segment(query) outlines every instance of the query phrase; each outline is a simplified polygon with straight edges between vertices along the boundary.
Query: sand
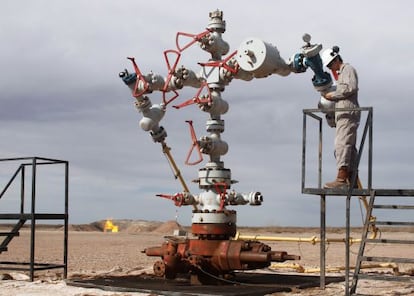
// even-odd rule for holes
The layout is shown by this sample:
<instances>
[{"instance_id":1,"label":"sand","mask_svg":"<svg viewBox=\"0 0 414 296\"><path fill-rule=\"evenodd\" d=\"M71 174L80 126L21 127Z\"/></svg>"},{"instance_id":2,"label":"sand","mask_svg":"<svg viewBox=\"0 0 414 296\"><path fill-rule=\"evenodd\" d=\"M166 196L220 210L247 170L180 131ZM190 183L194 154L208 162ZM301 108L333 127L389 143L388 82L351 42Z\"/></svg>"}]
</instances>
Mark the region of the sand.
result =
<instances>
[{"instance_id":1,"label":"sand","mask_svg":"<svg viewBox=\"0 0 414 296\"><path fill-rule=\"evenodd\" d=\"M91 277L99 275L131 275L143 273L152 273L152 265L158 258L146 256L140 252L147 247L160 245L164 240L163 235L172 235L173 230L177 228L177 224L172 222L162 223L125 222L118 233L110 233L101 231L101 227L95 224L89 227L85 226L71 226L69 234L68 271L68 278ZM108 295L112 296L129 295L149 295L141 293L105 291L98 289L90 289L75 287L67 284L62 278L62 268L35 272L35 280L31 283L27 273L0 270L0 296L26 295L67 296L71 295L84 296L95 296ZM275 250L282 251L301 256L301 260L294 263L296 267L287 262L290 266L278 264L272 267L276 272L287 273L310 272L309 274L318 275L320 249L318 244L290 242L265 242ZM58 263L63 261L63 231L58 228L51 229L46 227L37 230L36 241L36 262ZM370 295L414 295L414 282L409 283L360 280L357 291L358 293ZM15 238L9 245L9 251L0 254L0 261L29 261L30 230L23 229L19 237ZM309 238L319 235L316 229L278 228L263 228L259 229L240 229L241 234L261 234L282 237L296 237ZM345 258L345 247L343 243L333 243L328 245L326 256L328 275L344 275L343 270L334 268L344 266ZM339 295L345 295L343 282L329 284L323 291L318 287L293 291L289 293L275 293L271 295L299 295L303 296L318 295L334 296ZM377 255L414 257L414 249L409 246L391 246L381 244L368 250L370 255ZM414 230L405 232L398 232L386 233L387 238L403 238L414 240ZM413 276L414 266L407 264L398 264L398 271ZM379 274L396 272L391 266L383 268L373 268L369 271ZM351 247L350 262L354 264L358 250L358 243ZM328 238L344 238L344 232L337 230L327 234ZM358 239L360 234L356 232L351 235Z\"/></svg>"}]
</instances>

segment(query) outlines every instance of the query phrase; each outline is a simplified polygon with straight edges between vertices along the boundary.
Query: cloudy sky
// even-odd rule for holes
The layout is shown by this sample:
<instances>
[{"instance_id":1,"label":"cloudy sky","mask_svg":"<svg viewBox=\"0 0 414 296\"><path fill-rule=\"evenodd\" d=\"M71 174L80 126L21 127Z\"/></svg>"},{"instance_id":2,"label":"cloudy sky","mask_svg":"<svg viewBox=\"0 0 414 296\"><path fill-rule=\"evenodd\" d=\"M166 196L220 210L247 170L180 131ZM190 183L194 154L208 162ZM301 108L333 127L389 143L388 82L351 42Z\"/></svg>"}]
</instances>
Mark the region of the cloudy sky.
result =
<instances>
[{"instance_id":1,"label":"cloudy sky","mask_svg":"<svg viewBox=\"0 0 414 296\"><path fill-rule=\"evenodd\" d=\"M176 208L170 201L156 197L158 193L172 194L181 191L180 183L175 180L159 145L152 142L151 136L140 129L138 123L141 117L135 108L129 91L117 76L124 68L133 69L126 57L134 56L143 73L153 72L166 76L163 50L175 48L176 32L201 33L207 25L209 12L218 9L223 11L228 27L223 37L230 45L232 53L246 37L257 37L276 46L284 60L301 50L303 33L312 34L312 42L322 43L324 47L340 46L343 59L357 69L360 81L360 105L374 107L374 174L373 184L375 188L413 188L412 174L414 142L412 112L414 106L413 95L414 43L412 8L409 1L348 1L341 3L329 1L239 1L156 1L58 0L21 2L8 0L1 2L0 17L0 92L0 158L31 156L40 156L70 161L70 223L85 223L108 218L163 220L177 219L181 224L191 225L191 207ZM227 126L222 138L229 143L229 153L222 158L226 167L232 169L232 177L240 182L233 187L238 192L261 191L265 200L261 207L238 206L238 225L319 225L319 197L301 194L302 109L316 107L319 98L311 83L313 74L310 70L305 73L256 79L249 82L234 80L226 89L222 97L229 102L230 110L223 118ZM162 124L168 132L167 142L192 192L196 195L200 190L190 181L197 178L198 166L185 166L184 161L191 144L186 120L195 120L197 136L205 135L206 114L191 106L183 110L168 109ZM336 175L333 157L333 130L325 126L324 182L332 180ZM344 225L345 202L344 198L329 198L328 203L328 224L336 226ZM210 56L195 46L185 52L181 63L198 72L197 62L205 61ZM45 194L40 204L51 213L60 210L54 197ZM356 199L352 205L353 224L361 223L360 207ZM60 191L61 183L52 181L43 186L45 192ZM194 95L197 89L184 89L177 100L181 102ZM2 211L8 211L14 197L4 197ZM4 168L0 171L2 184L6 183L9 172ZM153 93L150 98L154 103L161 102L161 93ZM361 166L361 180L366 183L366 165Z\"/></svg>"}]
</instances>

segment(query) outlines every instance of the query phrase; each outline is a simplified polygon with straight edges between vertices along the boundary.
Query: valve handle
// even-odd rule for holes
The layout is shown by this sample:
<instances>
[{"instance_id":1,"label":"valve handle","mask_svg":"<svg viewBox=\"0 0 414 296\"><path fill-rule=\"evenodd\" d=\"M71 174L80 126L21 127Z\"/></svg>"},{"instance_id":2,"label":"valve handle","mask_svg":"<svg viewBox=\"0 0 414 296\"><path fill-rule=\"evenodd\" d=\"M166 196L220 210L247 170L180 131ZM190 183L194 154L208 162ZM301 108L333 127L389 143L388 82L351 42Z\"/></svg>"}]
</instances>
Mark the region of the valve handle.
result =
<instances>
[{"instance_id":1,"label":"valve handle","mask_svg":"<svg viewBox=\"0 0 414 296\"><path fill-rule=\"evenodd\" d=\"M178 105L173 106L174 108L179 109L196 103L199 104L203 104L205 103L210 104L212 103L211 92L210 88L208 86L207 82L204 81L194 97ZM207 98L200 98L200 95L204 88L207 88L208 95Z\"/></svg>"},{"instance_id":2,"label":"valve handle","mask_svg":"<svg viewBox=\"0 0 414 296\"><path fill-rule=\"evenodd\" d=\"M142 96L148 89L149 85L147 81L144 78L142 74L135 61L135 58L133 57L128 57L128 59L132 62L135 72L137 76L136 82L134 87L133 96L136 98ZM142 91L140 93L138 90L139 86L139 82L142 82L144 87Z\"/></svg>"},{"instance_id":3,"label":"valve handle","mask_svg":"<svg viewBox=\"0 0 414 296\"><path fill-rule=\"evenodd\" d=\"M219 193L220 197L220 204L219 211L223 210L226 196L227 184L224 182L216 182L214 185L217 192Z\"/></svg>"},{"instance_id":4,"label":"valve handle","mask_svg":"<svg viewBox=\"0 0 414 296\"><path fill-rule=\"evenodd\" d=\"M210 30L207 29L207 30L198 34L193 34L181 32L178 32L176 36L176 46L180 53L181 52L183 51L192 45L196 42L199 41L205 36L210 33ZM179 42L180 36L184 36L192 38L193 39L182 47L180 46Z\"/></svg>"},{"instance_id":5,"label":"valve handle","mask_svg":"<svg viewBox=\"0 0 414 296\"><path fill-rule=\"evenodd\" d=\"M157 194L156 196L172 200L176 206L181 207L183 205L184 201L184 197L182 193L177 193L173 195L161 194Z\"/></svg>"},{"instance_id":6,"label":"valve handle","mask_svg":"<svg viewBox=\"0 0 414 296\"><path fill-rule=\"evenodd\" d=\"M174 94L171 98L167 100L166 98L166 94L168 90L168 86L171 80L171 79L175 72L176 68L181 56L181 53L175 50L170 49L172 50L168 50L164 51L164 56L167 66L168 71L168 75L162 90L163 94L163 102L164 106L166 106L171 102L176 99L179 95L177 91L175 90L171 90L175 93ZM176 54L175 62L174 62L172 66L171 65L168 56L170 54Z\"/></svg>"},{"instance_id":7,"label":"valve handle","mask_svg":"<svg viewBox=\"0 0 414 296\"><path fill-rule=\"evenodd\" d=\"M197 63L202 66L221 67L225 68L225 69L234 74L238 72L239 67L237 64L235 67L231 67L226 63L237 54L237 50L235 51L223 60L219 61L212 61L204 63Z\"/></svg>"},{"instance_id":8,"label":"valve handle","mask_svg":"<svg viewBox=\"0 0 414 296\"><path fill-rule=\"evenodd\" d=\"M194 128L191 120L190 120L185 121L189 124L191 136L192 144L190 149L187 155L185 162L186 165L195 165L199 163L203 160L202 153L201 153L199 144L196 137ZM196 149L198 153L198 159L192 162L190 162L190 158L194 149Z\"/></svg>"},{"instance_id":9,"label":"valve handle","mask_svg":"<svg viewBox=\"0 0 414 296\"><path fill-rule=\"evenodd\" d=\"M172 92L175 94L168 99L166 97L166 93L168 92L163 92L163 104L165 107L171 102L176 99L179 95L179 94L176 90L172 90Z\"/></svg>"}]
</instances>

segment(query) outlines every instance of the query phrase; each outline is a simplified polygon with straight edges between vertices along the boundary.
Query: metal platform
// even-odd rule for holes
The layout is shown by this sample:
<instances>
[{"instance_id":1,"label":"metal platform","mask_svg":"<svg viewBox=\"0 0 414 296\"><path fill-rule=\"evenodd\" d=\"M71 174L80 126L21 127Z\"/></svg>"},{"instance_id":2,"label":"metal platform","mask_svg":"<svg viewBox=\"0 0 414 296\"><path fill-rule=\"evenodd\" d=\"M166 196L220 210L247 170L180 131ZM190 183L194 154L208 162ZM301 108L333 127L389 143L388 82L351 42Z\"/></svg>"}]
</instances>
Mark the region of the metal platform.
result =
<instances>
[{"instance_id":1,"label":"metal platform","mask_svg":"<svg viewBox=\"0 0 414 296\"><path fill-rule=\"evenodd\" d=\"M334 198L345 198L346 200L345 214L346 226L346 233L345 242L350 241L350 207L351 197L369 196L371 199L373 195L383 197L410 197L414 196L414 189L359 189L347 190L315 188L304 188L302 193L318 196L320 197L320 235L321 239L320 248L320 269L321 267L320 278L321 288L324 289L326 284L325 279L326 256L325 252L326 246L326 199L328 196ZM350 250L350 243L345 243L345 285L349 292L350 276L350 260L349 256ZM380 225L380 220L375 224ZM386 222L382 225L388 225ZM348 291L345 295L349 295Z\"/></svg>"},{"instance_id":2,"label":"metal platform","mask_svg":"<svg viewBox=\"0 0 414 296\"><path fill-rule=\"evenodd\" d=\"M360 144L358 148L358 154L353 167L352 171L357 172L359 167L361 157L366 140L368 139L368 161L367 184L365 188L358 188L357 183L357 177L355 173L351 179L349 189L325 189L322 185L322 169L323 135L323 125L324 117L327 111L323 111L320 109L304 109L303 114L302 158L302 178L301 185L302 193L316 196L320 196L320 237L321 241L320 246L320 288L325 290L325 268L326 262L325 258L326 236L326 196L346 197L346 211L345 215L346 225L346 236L345 241L349 243L350 235L350 210L351 198L354 196L370 196L372 189L372 166L373 122L373 107L362 107L360 108L344 108L331 110L332 112L339 111L358 111L367 114L364 126ZM306 181L307 149L308 119L316 120L318 128L318 141L317 176L317 183L313 186L308 186ZM349 295L349 258L350 244L346 243L345 258L345 283L346 295Z\"/></svg>"},{"instance_id":3,"label":"metal platform","mask_svg":"<svg viewBox=\"0 0 414 296\"><path fill-rule=\"evenodd\" d=\"M315 195L319 195L345 197L349 194L352 196L370 196L372 191L375 190L375 196L398 196L402 197L407 196L414 196L414 189L370 189L372 190L366 189L354 189L350 192L346 189L335 189L313 188L303 188L302 193L306 194Z\"/></svg>"},{"instance_id":4,"label":"metal platform","mask_svg":"<svg viewBox=\"0 0 414 296\"><path fill-rule=\"evenodd\" d=\"M320 197L320 235L321 239L320 248L320 285L321 289L325 289L325 264L326 232L326 197L330 197L335 198L342 197L346 199L345 215L346 235L345 242L345 295L350 296L350 222L351 200L354 197L365 198L369 197L371 205L376 196L387 197L410 197L414 196L414 189L376 189L372 188L372 163L373 129L373 111L372 107L362 107L364 108L341 109L331 110L335 111L341 110L367 112L366 120L364 125L360 144L358 148L358 155L351 171L358 172L364 147L366 141L368 142L367 159L366 186L363 187L355 173L351 178L349 188L341 189L327 189L322 187L322 174L323 118L319 115L325 113L318 109L307 109L303 110L303 130L302 153L302 193ZM319 139L317 173L317 183L314 187L306 185L306 177L307 151L306 147L307 141L307 119L317 120ZM367 220L368 222L370 213L367 211ZM394 208L394 206L383 206L386 208ZM364 228L368 227L366 221ZM400 207L407 208L407 206L397 206ZM363 257L360 253L358 257Z\"/></svg>"},{"instance_id":5,"label":"metal platform","mask_svg":"<svg viewBox=\"0 0 414 296\"><path fill-rule=\"evenodd\" d=\"M72 279L66 281L68 285L89 288L98 288L104 290L116 292L137 292L153 294L189 296L200 295L245 296L260 296L280 292L291 292L298 289L304 289L319 286L319 276L292 275L272 273L255 273L251 272L241 273L236 272L232 278L224 280L222 285L204 285L200 286L190 285L190 280L188 276L175 279L176 280L169 280L151 275L121 276L98 276L94 278L80 279ZM327 277L326 280L329 283L344 281L344 277Z\"/></svg>"}]
</instances>

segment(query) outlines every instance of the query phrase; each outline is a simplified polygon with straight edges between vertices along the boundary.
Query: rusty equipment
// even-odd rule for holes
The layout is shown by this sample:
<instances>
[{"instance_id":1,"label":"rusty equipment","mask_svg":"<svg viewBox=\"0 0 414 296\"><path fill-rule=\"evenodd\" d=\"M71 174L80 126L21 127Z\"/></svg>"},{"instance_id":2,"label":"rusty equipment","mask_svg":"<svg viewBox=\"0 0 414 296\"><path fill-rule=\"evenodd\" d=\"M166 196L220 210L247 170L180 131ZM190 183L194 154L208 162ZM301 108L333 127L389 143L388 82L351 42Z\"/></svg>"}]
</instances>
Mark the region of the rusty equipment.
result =
<instances>
[{"instance_id":1,"label":"rusty equipment","mask_svg":"<svg viewBox=\"0 0 414 296\"><path fill-rule=\"evenodd\" d=\"M210 239L194 239L171 237L159 247L154 247L148 248L143 251L147 256L157 256L163 258L154 264L154 271L155 275L172 279L176 277L178 273L189 273L191 277L191 284L203 284L214 283L220 281L219 277L226 278L235 270L249 270L265 268L269 266L272 262L283 262L287 260L296 260L300 259L298 256L290 255L285 252L274 251L267 245L257 241L216 240Z\"/></svg>"}]
</instances>

